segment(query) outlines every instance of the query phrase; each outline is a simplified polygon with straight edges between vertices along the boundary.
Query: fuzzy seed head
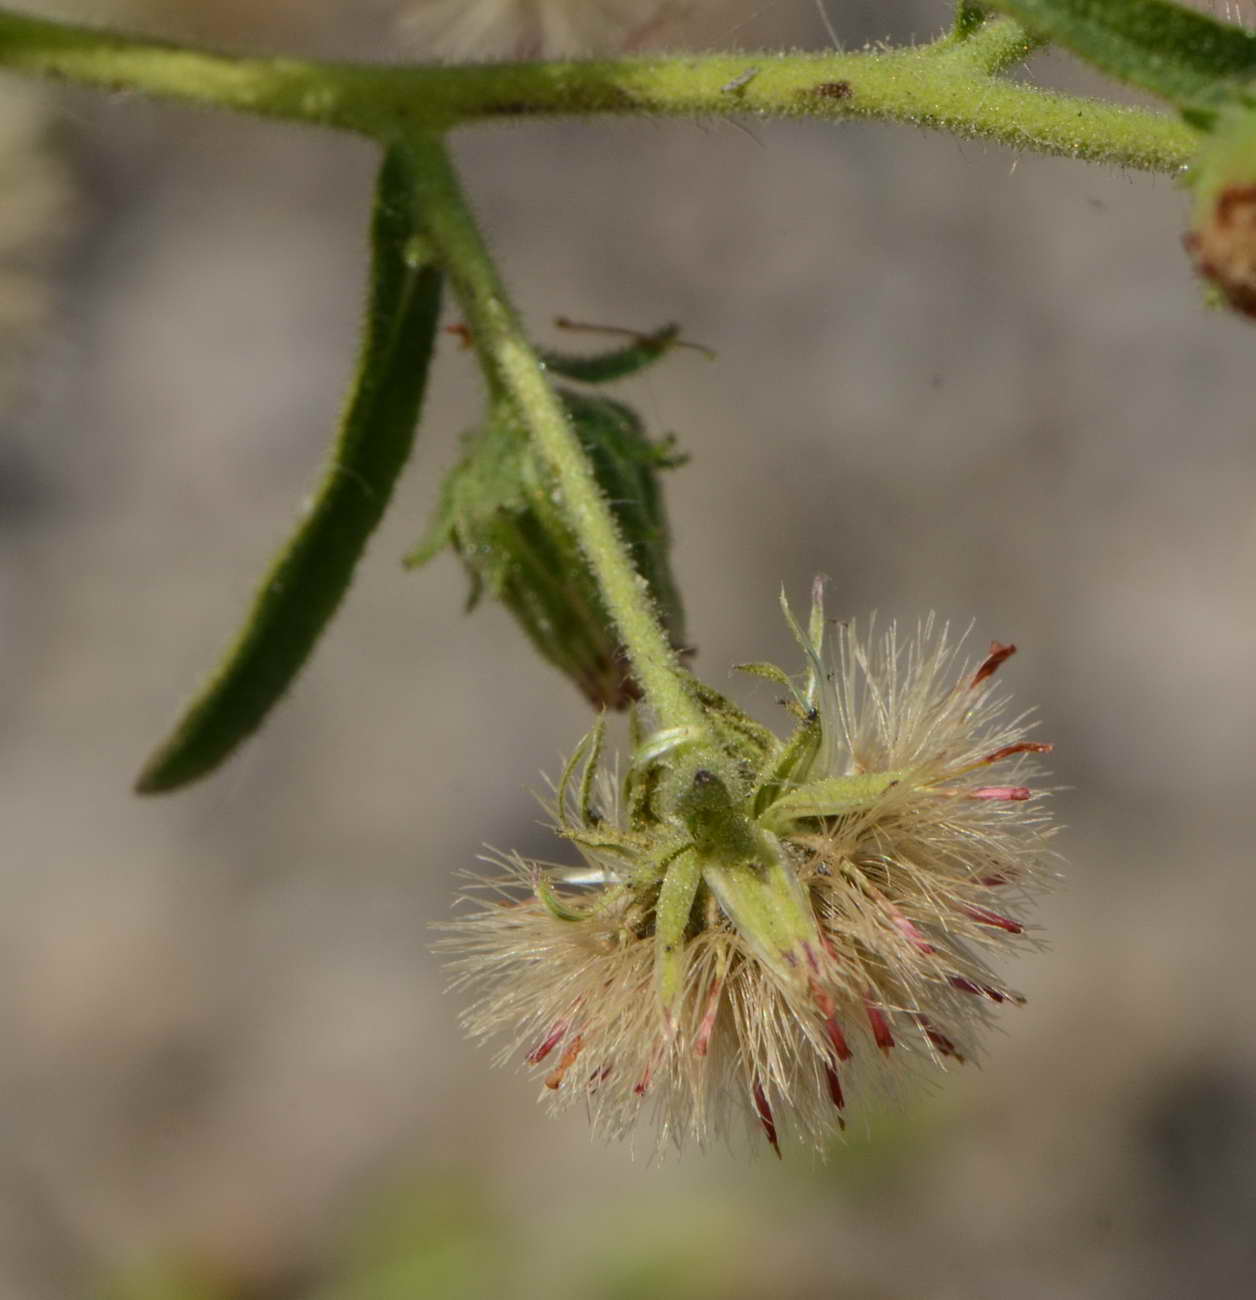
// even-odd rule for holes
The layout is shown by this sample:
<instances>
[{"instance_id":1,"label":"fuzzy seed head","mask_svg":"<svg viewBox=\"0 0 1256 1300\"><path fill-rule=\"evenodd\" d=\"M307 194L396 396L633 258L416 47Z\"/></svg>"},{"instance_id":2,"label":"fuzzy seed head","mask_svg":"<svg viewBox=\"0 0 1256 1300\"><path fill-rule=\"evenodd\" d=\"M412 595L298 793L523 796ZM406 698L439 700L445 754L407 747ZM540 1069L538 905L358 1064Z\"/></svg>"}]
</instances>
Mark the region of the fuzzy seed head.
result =
<instances>
[{"instance_id":1,"label":"fuzzy seed head","mask_svg":"<svg viewBox=\"0 0 1256 1300\"><path fill-rule=\"evenodd\" d=\"M557 828L583 855L584 867L564 872L511 855L496 860L504 870L462 917L445 927L457 982L476 994L464 1019L473 1036L502 1040L501 1060L521 1058L542 1083L542 1095L554 1109L583 1102L596 1128L617 1138L650 1119L659 1143L703 1142L748 1124L778 1150L783 1133L820 1148L867 1095L973 1057L977 1038L997 1004L1022 1002L990 964L990 957L1025 944L1024 906L1044 885L1048 819L1035 786L1034 755L1051 747L1028 739L1025 716L1004 720L1005 700L991 677L1014 648L997 644L980 664L966 663L944 629L927 622L908 640L894 629L862 639L853 627L840 628L833 662L821 659L822 618L815 617L803 643L811 668L794 699L800 727L788 742L757 736L745 715L741 752L723 755L737 823L735 834L700 833L657 794L693 767L680 753L652 756L617 783L600 764L600 732L577 753L586 768L578 783L573 762L558 789ZM702 698L727 737L736 710L708 692ZM708 762L697 776L714 781Z\"/></svg>"}]
</instances>

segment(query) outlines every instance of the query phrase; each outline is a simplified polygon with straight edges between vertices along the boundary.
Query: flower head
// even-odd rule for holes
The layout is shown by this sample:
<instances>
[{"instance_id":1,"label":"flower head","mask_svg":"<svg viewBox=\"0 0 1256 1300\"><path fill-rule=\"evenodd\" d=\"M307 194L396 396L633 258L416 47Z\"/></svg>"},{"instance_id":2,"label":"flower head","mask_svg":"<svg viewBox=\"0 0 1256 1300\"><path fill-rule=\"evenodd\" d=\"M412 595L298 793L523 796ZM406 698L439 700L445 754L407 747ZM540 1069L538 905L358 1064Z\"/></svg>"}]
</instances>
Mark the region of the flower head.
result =
<instances>
[{"instance_id":1,"label":"flower head","mask_svg":"<svg viewBox=\"0 0 1256 1300\"><path fill-rule=\"evenodd\" d=\"M608 52L637 44L663 29L689 6L689 0L410 0L404 20L424 49L447 58L510 58L519 59L581 55Z\"/></svg>"},{"instance_id":2,"label":"flower head","mask_svg":"<svg viewBox=\"0 0 1256 1300\"><path fill-rule=\"evenodd\" d=\"M558 786L557 827L583 854L584 867L566 872L510 856L494 900L449 925L458 978L478 994L465 1019L474 1036L506 1035L503 1059L519 1054L538 1075L553 1106L584 1100L596 1126L618 1136L652 1115L661 1141L704 1140L743 1116L779 1149L778 1125L819 1146L860 1096L914 1070L964 1062L995 1005L1022 1001L989 966L986 955L1025 942L1022 908L1043 883L1047 818L1032 787L1033 755L1050 747L1027 739L1024 717L1000 721L1005 704L991 677L1015 647L995 644L980 665L964 664L945 630L927 621L908 642L893 627L878 637L840 628L834 672L820 658L824 621L817 604L809 632L800 635L811 666L801 687L767 665L753 670L789 683L799 727L782 743L704 687L695 687L721 740L718 753L686 754L687 737L667 734L641 743L623 782L614 782L600 763L601 729L578 752Z\"/></svg>"}]
</instances>

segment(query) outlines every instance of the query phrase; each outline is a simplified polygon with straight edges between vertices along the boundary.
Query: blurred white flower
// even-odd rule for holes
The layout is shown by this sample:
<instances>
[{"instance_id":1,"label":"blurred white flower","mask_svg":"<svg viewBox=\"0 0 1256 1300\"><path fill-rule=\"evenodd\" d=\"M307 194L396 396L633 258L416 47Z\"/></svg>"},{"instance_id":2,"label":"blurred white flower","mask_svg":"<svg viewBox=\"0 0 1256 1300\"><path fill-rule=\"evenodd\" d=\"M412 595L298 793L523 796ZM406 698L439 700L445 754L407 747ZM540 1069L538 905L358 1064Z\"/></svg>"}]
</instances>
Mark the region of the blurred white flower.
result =
<instances>
[{"instance_id":1,"label":"blurred white flower","mask_svg":"<svg viewBox=\"0 0 1256 1300\"><path fill-rule=\"evenodd\" d=\"M632 47L664 30L675 19L692 6L693 0L410 0L403 12L403 22L424 54L453 59L534 59L605 53Z\"/></svg>"}]
</instances>

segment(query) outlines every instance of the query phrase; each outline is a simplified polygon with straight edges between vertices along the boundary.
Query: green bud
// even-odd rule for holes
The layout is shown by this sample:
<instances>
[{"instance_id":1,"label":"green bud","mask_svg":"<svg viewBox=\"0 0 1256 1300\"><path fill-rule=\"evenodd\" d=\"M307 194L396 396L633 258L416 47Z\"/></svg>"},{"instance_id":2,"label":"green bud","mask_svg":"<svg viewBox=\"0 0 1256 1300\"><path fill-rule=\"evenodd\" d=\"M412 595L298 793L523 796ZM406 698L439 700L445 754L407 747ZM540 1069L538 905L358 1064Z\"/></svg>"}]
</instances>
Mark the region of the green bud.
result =
<instances>
[{"instance_id":1,"label":"green bud","mask_svg":"<svg viewBox=\"0 0 1256 1300\"><path fill-rule=\"evenodd\" d=\"M421 565L452 544L472 579L468 607L473 608L484 590L508 607L541 655L572 679L595 706L622 709L639 696L616 631L585 558L561 508L558 482L532 447L510 404L500 401L484 424L466 437L466 453L444 482L436 519L427 536L407 559L408 567ZM658 472L684 463L671 438L650 440L634 410L613 399L560 390L561 398L629 548L636 570L649 586L674 646L684 646L683 609L669 563L669 535Z\"/></svg>"},{"instance_id":2,"label":"green bud","mask_svg":"<svg viewBox=\"0 0 1256 1300\"><path fill-rule=\"evenodd\" d=\"M1212 282L1233 309L1256 319L1256 111L1246 106L1229 108L1217 117L1214 131L1208 136L1192 169L1191 181L1196 197L1192 228L1184 241L1199 273Z\"/></svg>"}]
</instances>

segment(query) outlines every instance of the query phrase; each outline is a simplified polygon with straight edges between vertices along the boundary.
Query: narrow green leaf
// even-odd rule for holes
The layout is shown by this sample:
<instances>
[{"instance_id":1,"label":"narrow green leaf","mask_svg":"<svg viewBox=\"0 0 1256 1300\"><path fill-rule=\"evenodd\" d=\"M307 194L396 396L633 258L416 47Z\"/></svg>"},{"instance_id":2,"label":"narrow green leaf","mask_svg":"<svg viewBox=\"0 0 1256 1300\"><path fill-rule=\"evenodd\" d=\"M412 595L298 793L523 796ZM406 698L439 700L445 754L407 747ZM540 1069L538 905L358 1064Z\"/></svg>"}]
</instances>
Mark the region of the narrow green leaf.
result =
<instances>
[{"instance_id":1,"label":"narrow green leaf","mask_svg":"<svg viewBox=\"0 0 1256 1300\"><path fill-rule=\"evenodd\" d=\"M140 794L170 791L209 773L257 728L294 679L343 598L370 535L382 517L397 478L410 453L433 346L440 301L441 274L417 239L415 177L406 153L395 148L386 154L380 171L373 218L370 293L357 377L322 484L298 527L262 582L241 634L202 692L193 700L169 738L151 757L135 784Z\"/></svg>"},{"instance_id":2,"label":"narrow green leaf","mask_svg":"<svg viewBox=\"0 0 1256 1300\"><path fill-rule=\"evenodd\" d=\"M1007 12L1035 34L1066 47L1111 75L1163 97L1180 106L1197 106L1221 102L1239 83L1256 76L1256 34L1164 0L985 0L992 6Z\"/></svg>"}]
</instances>

